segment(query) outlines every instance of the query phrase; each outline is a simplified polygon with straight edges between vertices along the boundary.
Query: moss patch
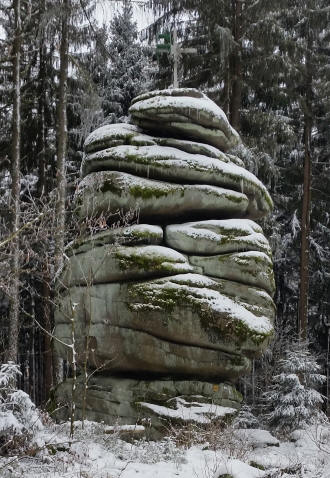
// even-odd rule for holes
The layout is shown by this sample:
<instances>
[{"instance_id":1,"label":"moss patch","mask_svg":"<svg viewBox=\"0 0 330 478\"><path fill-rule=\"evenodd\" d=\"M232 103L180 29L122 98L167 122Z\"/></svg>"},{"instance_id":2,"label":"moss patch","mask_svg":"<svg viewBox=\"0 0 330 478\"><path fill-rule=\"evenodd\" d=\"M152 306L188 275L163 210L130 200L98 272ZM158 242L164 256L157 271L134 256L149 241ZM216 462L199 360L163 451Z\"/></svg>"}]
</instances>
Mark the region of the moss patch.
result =
<instances>
[{"instance_id":1,"label":"moss patch","mask_svg":"<svg viewBox=\"0 0 330 478\"><path fill-rule=\"evenodd\" d=\"M163 262L170 262L170 259L166 259L165 257L150 256L146 256L141 253L134 253L129 255L125 254L121 254L120 252L116 252L115 256L117 260L118 259L121 271L122 270L138 269L156 271L160 269L164 270L165 269L172 270L171 266L165 267Z\"/></svg>"},{"instance_id":2,"label":"moss patch","mask_svg":"<svg viewBox=\"0 0 330 478\"><path fill-rule=\"evenodd\" d=\"M263 465L259 464L254 461L252 461L248 464L251 466L260 470L264 470L266 469Z\"/></svg>"},{"instance_id":3,"label":"moss patch","mask_svg":"<svg viewBox=\"0 0 330 478\"><path fill-rule=\"evenodd\" d=\"M202 298L193 296L191 292L182 288L172 287L164 287L151 289L150 286L144 287L142 285L133 287L130 291L131 296L145 302L146 309L150 310L150 306L166 312L172 314L176 307L185 307L190 306L193 312L199 315L201 322L201 326L208 336L211 343L216 343L219 341L229 340L240 346L245 342L249 340L257 346L261 345L265 340L272 335L272 331L268 333L259 333L252 330L242 321L232 318L230 312L217 313L213 311L210 305ZM139 303L139 310L143 310L144 303ZM134 303L129 306L134 310Z\"/></svg>"},{"instance_id":4,"label":"moss patch","mask_svg":"<svg viewBox=\"0 0 330 478\"><path fill-rule=\"evenodd\" d=\"M130 193L136 198L140 198L147 199L163 197L168 195L169 191L162 190L154 188L148 187L137 186L133 186L131 187L130 188Z\"/></svg>"},{"instance_id":5,"label":"moss patch","mask_svg":"<svg viewBox=\"0 0 330 478\"><path fill-rule=\"evenodd\" d=\"M116 194L121 193L120 189L115 185L114 185L112 181L109 181L105 180L103 184L100 186L99 190L103 193L111 192L112 193Z\"/></svg>"}]
</instances>

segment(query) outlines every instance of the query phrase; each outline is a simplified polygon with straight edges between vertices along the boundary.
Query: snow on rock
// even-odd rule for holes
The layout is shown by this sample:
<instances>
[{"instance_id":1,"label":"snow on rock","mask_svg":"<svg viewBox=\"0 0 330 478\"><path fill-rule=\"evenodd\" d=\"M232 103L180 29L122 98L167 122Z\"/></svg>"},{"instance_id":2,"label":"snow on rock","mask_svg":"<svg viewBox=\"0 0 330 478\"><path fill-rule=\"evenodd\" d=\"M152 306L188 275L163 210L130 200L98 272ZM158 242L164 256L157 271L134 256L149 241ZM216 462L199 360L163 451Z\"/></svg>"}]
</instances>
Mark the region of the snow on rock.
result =
<instances>
[{"instance_id":1,"label":"snow on rock","mask_svg":"<svg viewBox=\"0 0 330 478\"><path fill-rule=\"evenodd\" d=\"M272 262L269 256L259 251L247 251L234 253L220 254L208 256L203 255L199 256L189 256L189 262L199 270L201 269L203 273L209 276L217 277L236 281L265 289L272 296L275 291L275 283Z\"/></svg>"},{"instance_id":2,"label":"snow on rock","mask_svg":"<svg viewBox=\"0 0 330 478\"><path fill-rule=\"evenodd\" d=\"M193 88L169 88L171 89L154 90L150 92L146 92L142 93L132 100L132 105L139 101L144 100L150 98L154 96L174 96L172 97L185 96L191 98L204 98L205 96L200 90Z\"/></svg>"},{"instance_id":3,"label":"snow on rock","mask_svg":"<svg viewBox=\"0 0 330 478\"><path fill-rule=\"evenodd\" d=\"M179 184L148 179L117 171L103 171L88 174L80 183L75 198L78 216L82 219L103 216L107 219L117 213L129 213L136 210L141 220L152 219L160 222L166 218L185 218L193 216L201 217L246 216L249 204L249 200L245 194L214 186L201 184Z\"/></svg>"},{"instance_id":4,"label":"snow on rock","mask_svg":"<svg viewBox=\"0 0 330 478\"><path fill-rule=\"evenodd\" d=\"M191 154L201 154L212 158L216 158L222 161L227 162L231 162L239 166L244 167L244 162L240 158L236 156L231 154L227 154L223 152L219 149L211 145L204 143L175 138L157 137L153 137L154 140L158 145L163 146L173 147Z\"/></svg>"},{"instance_id":5,"label":"snow on rock","mask_svg":"<svg viewBox=\"0 0 330 478\"><path fill-rule=\"evenodd\" d=\"M66 263L64 270L60 279L63 286L68 287L75 285L88 285L91 281L95 284L102 283L110 283L125 280L140 279L162 275L164 276L193 271L193 267L188 262L186 258L180 253L167 247L156 245L128 246L107 245L89 249L76 255L72 255Z\"/></svg>"},{"instance_id":6,"label":"snow on rock","mask_svg":"<svg viewBox=\"0 0 330 478\"><path fill-rule=\"evenodd\" d=\"M273 332L274 303L266 292L246 285L219 279L211 279L201 275L184 273L161 278L115 283L103 283L69 288L67 294L63 294L56 315L56 335L70 341L70 309L72 302L76 303L77 333L81 334L85 323L86 311L91 310L91 323L90 334L93 338L93 352L89 357L91 367L95 363L103 364L103 371L128 371L141 372L193 378L203 377L207 380L214 377L231 378L236 377L250 366L250 357L257 356L266 345ZM84 340L78 340L77 347L79 358L83 359ZM67 352L58 341L55 346L62 356Z\"/></svg>"},{"instance_id":7,"label":"snow on rock","mask_svg":"<svg viewBox=\"0 0 330 478\"><path fill-rule=\"evenodd\" d=\"M130 246L142 244L161 244L163 240L163 229L159 226L144 224L137 224L124 227L112 227L110 228L91 235L81 237L70 243L66 246L66 254L70 256L74 254L76 255L94 248L103 246L107 244L115 246L122 245L126 245Z\"/></svg>"},{"instance_id":8,"label":"snow on rock","mask_svg":"<svg viewBox=\"0 0 330 478\"><path fill-rule=\"evenodd\" d=\"M108 147L114 144L118 144L118 140L123 143L142 131L137 126L124 123L120 124L117 124L106 125L97 129L90 134L89 134L84 143L84 148L86 152L91 152Z\"/></svg>"},{"instance_id":9,"label":"snow on rock","mask_svg":"<svg viewBox=\"0 0 330 478\"><path fill-rule=\"evenodd\" d=\"M260 226L256 223L247 219L228 219L226 220L213 220L190 222L181 224L169 225L166 227L165 240L168 245L176 249L186 253L197 254L212 254L245 251L259 251L271 256L271 250L268 242L264 235Z\"/></svg>"},{"instance_id":10,"label":"snow on rock","mask_svg":"<svg viewBox=\"0 0 330 478\"><path fill-rule=\"evenodd\" d=\"M268 317L262 315L255 310L251 311L244 300L240 301L239 295L234 296L226 295L223 290L222 283L215 280L206 279L206 286L204 276L197 274L180 274L180 275L159 279L152 282L134 285L134 293L140 302L144 298L145 302L161 308L180 307L182 302L189 304L199 311L202 318L204 309L208 311L209 320L214 329L219 329L218 344L225 345L220 338L222 334L225 341L230 346L229 336L234 341L238 340L245 349L255 350L258 342L258 347L271 336L273 329L271 321Z\"/></svg>"},{"instance_id":11,"label":"snow on rock","mask_svg":"<svg viewBox=\"0 0 330 478\"><path fill-rule=\"evenodd\" d=\"M134 122L143 128L153 131L165 131L171 134L180 135L181 138L189 140L199 140L217 147L225 151L235 146L241 142L238 134L230 125L223 111L211 100L205 95L197 90L191 89L175 89L173 90L157 90L135 98L129 111Z\"/></svg>"},{"instance_id":12,"label":"snow on rock","mask_svg":"<svg viewBox=\"0 0 330 478\"><path fill-rule=\"evenodd\" d=\"M240 166L244 167L244 162L239 158L231 154L226 154L219 149L211 145L204 143L182 139L158 136L154 136L143 133L141 129L136 126L127 124L120 123L103 126L97 129L86 138L84 145L84 149L86 153L93 153L123 144L136 146L157 145L165 147L171 147L193 154L200 154L226 162L232 162Z\"/></svg>"},{"instance_id":13,"label":"snow on rock","mask_svg":"<svg viewBox=\"0 0 330 478\"><path fill-rule=\"evenodd\" d=\"M197 184L206 184L223 187L247 194L256 209L255 216L268 214L272 207L272 201L264 185L249 171L233 163L224 155L225 161L216 158L212 158L199 154L192 154L173 147L153 145L149 146L140 146L122 145L110 148L85 156L82 166L82 174L85 175L90 172L108 170L121 171L149 178L170 181L191 182Z\"/></svg>"},{"instance_id":14,"label":"snow on rock","mask_svg":"<svg viewBox=\"0 0 330 478\"><path fill-rule=\"evenodd\" d=\"M169 401L169 407L145 402L138 402L142 407L152 411L152 412L165 418L202 423L210 423L213 419L222 418L228 415L232 415L238 412L233 408L210 404L211 403L187 402L183 397L176 397Z\"/></svg>"}]
</instances>

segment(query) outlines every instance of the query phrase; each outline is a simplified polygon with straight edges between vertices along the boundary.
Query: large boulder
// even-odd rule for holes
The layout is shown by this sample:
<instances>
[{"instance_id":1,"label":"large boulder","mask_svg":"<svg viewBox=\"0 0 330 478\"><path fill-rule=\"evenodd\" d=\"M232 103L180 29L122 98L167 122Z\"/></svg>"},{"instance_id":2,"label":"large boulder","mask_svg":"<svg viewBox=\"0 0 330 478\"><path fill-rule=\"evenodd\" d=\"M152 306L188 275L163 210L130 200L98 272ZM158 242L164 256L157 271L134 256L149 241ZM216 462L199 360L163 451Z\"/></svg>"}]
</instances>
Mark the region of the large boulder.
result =
<instances>
[{"instance_id":1,"label":"large boulder","mask_svg":"<svg viewBox=\"0 0 330 478\"><path fill-rule=\"evenodd\" d=\"M67 246L65 266L58 279L59 298L55 316L55 334L59 339L55 344L58 355L71 362L73 353L78 367L86 371L78 378L76 398L78 418L86 412L86 418L132 426L147 416L156 435L164 420L193 419L202 423L230 416L240 405L233 383L249 370L252 360L263 352L272 336L275 307L272 298L275 289L270 246L260 226L252 220L263 217L272 210L272 201L264 185L244 167L243 161L230 153L230 149L239 144L240 139L220 108L203 94L193 89L174 89L150 92L139 96L131 103L131 119L135 124L105 125L90 134L85 142L81 171L82 179L74 196L75 209L83 231L90 230L90 234L75 240ZM72 382L58 386L57 398L69 397ZM141 224L127 225L127 218L138 218ZM92 377L86 387L83 377Z\"/></svg>"},{"instance_id":2,"label":"large boulder","mask_svg":"<svg viewBox=\"0 0 330 478\"><path fill-rule=\"evenodd\" d=\"M62 298L56 313L56 334L70 345L71 339L72 318L76 320L75 333L84 340L76 340L79 363L85 360L86 335L90 336L91 352L88 352L91 366L102 366L106 370L125 372L130 370L161 374L178 374L182 376L188 376L233 378L250 365L243 356L257 356L266 345L272 333L272 322L274 315L274 305L270 297L264 291L241 284L237 286L235 282L209 278L196 274L182 274L175 276L142 282L106 284L70 288ZM60 342L55 344L62 355L70 352ZM74 311L71 304L76 304Z\"/></svg>"},{"instance_id":3,"label":"large boulder","mask_svg":"<svg viewBox=\"0 0 330 478\"><path fill-rule=\"evenodd\" d=\"M105 246L95 247L85 252L71 256L67 262L64 272L61 277L62 286L67 287L75 285L83 285L124 281L135 279L141 279L151 277L172 275L178 273L193 272L193 267L189 265L187 258L175 250L166 247L154 245L132 246L125 246L103 245Z\"/></svg>"},{"instance_id":4,"label":"large boulder","mask_svg":"<svg viewBox=\"0 0 330 478\"><path fill-rule=\"evenodd\" d=\"M90 331L91 335L90 340L91 352L88 356L88 366L104 372L139 375L144 377L154 375L159 377L166 376L184 377L189 378L233 380L246 373L250 370L251 363L248 357L241 355L235 355L219 350L171 342L157 338L143 331L109 325L107 328L102 323L91 327ZM71 328L69 324L58 324L54 330L65 343L71 344ZM84 366L86 341L80 342L77 339L76 346L78 353L78 366ZM66 359L71 361L71 350L58 343L55 349Z\"/></svg>"},{"instance_id":5,"label":"large boulder","mask_svg":"<svg viewBox=\"0 0 330 478\"><path fill-rule=\"evenodd\" d=\"M211 100L207 96L195 89L173 89L171 90L157 90L139 96L133 100L132 105L129 111L137 125L148 131L158 132L162 135L175 135L191 140L195 140L215 146L225 151L239 144L240 140L238 133L231 127L223 111Z\"/></svg>"},{"instance_id":6,"label":"large boulder","mask_svg":"<svg viewBox=\"0 0 330 478\"><path fill-rule=\"evenodd\" d=\"M92 233L88 236L80 237L69 243L66 247L66 255L69 256L79 254L104 245L128 245L132 246L139 245L160 245L163 241L163 229L158 226L147 224L136 224L134 225L119 227L113 227L96 233Z\"/></svg>"},{"instance_id":7,"label":"large boulder","mask_svg":"<svg viewBox=\"0 0 330 478\"><path fill-rule=\"evenodd\" d=\"M123 145L110 148L85 156L82 168L83 174L95 171L103 171L107 170L120 171L152 179L185 183L204 184L227 188L234 191L243 192L249 197L250 203L254 205L254 211L251 210L250 215L254 217L261 217L269 213L272 207L272 201L264 185L251 173L244 168L233 163L226 156L226 161L205 156L201 154L193 154L171 147L154 145L150 146L139 146Z\"/></svg>"},{"instance_id":8,"label":"large boulder","mask_svg":"<svg viewBox=\"0 0 330 478\"><path fill-rule=\"evenodd\" d=\"M182 139L157 136L153 136L143 133L141 129L136 126L124 123L118 124L111 124L100 127L91 133L86 139L84 144L84 148L86 155L83 160L81 169L83 175L93 170L97 170L97 164L91 164L89 158L89 154L104 150L121 145L144 146L153 146L155 145L175 148L191 154L200 154L212 158L216 158L226 162L232 162L240 166L244 167L244 163L241 159L234 155L225 153L219 149L208 144Z\"/></svg>"},{"instance_id":9,"label":"large boulder","mask_svg":"<svg viewBox=\"0 0 330 478\"><path fill-rule=\"evenodd\" d=\"M262 252L255 251L244 252L206 256L190 256L189 261L192 265L196 266L203 274L207 275L231 280L265 289L272 296L275 291L275 285L272 262L269 256Z\"/></svg>"},{"instance_id":10,"label":"large boulder","mask_svg":"<svg viewBox=\"0 0 330 478\"><path fill-rule=\"evenodd\" d=\"M102 171L87 175L80 183L75 199L77 207L78 216L82 219L89 217L103 216L107 219L117 212L126 213L136 210L140 218L144 220L149 219L160 223L164 222L169 218L177 218L184 219L190 217L243 217L249 214L249 200L245 194L218 187L206 185L180 184L152 180L125 173L113 171Z\"/></svg>"},{"instance_id":11,"label":"large boulder","mask_svg":"<svg viewBox=\"0 0 330 478\"><path fill-rule=\"evenodd\" d=\"M166 226L165 239L166 244L174 249L191 254L205 254L209 255L243 251L259 251L271 256L271 250L268 242L264 235L261 227L256 223L250 220L244 219L230 219L228 220L215 220L201 221L170 225Z\"/></svg>"},{"instance_id":12,"label":"large boulder","mask_svg":"<svg viewBox=\"0 0 330 478\"><path fill-rule=\"evenodd\" d=\"M87 136L84 145L84 150L88 153L92 153L96 151L104 149L109 147L116 146L123 144L130 144L131 139L139 135L141 131L137 126L124 123L125 124L119 124L105 125L97 129Z\"/></svg>"}]
</instances>

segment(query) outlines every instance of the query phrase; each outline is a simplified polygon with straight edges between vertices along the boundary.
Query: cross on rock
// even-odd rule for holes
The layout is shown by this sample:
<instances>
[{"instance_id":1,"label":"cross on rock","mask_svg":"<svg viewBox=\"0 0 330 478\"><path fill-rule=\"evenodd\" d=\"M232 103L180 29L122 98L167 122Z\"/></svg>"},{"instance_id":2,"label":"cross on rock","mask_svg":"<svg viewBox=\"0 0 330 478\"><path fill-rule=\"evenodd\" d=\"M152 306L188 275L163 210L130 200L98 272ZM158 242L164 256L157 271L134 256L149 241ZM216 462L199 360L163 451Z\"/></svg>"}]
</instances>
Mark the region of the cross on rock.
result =
<instances>
[{"instance_id":1,"label":"cross on rock","mask_svg":"<svg viewBox=\"0 0 330 478\"><path fill-rule=\"evenodd\" d=\"M172 55L173 59L173 88L179 88L178 71L178 67L180 58L182 54L192 54L197 53L197 48L181 48L177 41L177 29L174 27L172 34L172 42L171 40L171 36L169 33L165 33L158 36L165 41L161 44L157 44L157 51L161 53L168 53Z\"/></svg>"}]
</instances>

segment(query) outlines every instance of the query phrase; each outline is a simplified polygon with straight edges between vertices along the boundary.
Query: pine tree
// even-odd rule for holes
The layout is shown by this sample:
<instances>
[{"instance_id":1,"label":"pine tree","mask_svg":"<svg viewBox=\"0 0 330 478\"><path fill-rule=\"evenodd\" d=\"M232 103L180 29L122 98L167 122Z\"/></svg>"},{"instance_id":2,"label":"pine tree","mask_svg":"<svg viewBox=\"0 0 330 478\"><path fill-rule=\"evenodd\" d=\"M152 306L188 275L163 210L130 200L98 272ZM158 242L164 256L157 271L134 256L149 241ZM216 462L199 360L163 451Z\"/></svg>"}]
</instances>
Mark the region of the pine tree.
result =
<instances>
[{"instance_id":1,"label":"pine tree","mask_svg":"<svg viewBox=\"0 0 330 478\"><path fill-rule=\"evenodd\" d=\"M133 13L130 1L125 0L122 11L117 14L110 23L110 41L107 47L109 54L109 69L107 74L103 106L106 122L111 123L122 121L124 117L128 115L128 110L132 99L143 90L148 89L148 71L147 50L137 40L138 35L136 22L133 21L132 15Z\"/></svg>"},{"instance_id":2,"label":"pine tree","mask_svg":"<svg viewBox=\"0 0 330 478\"><path fill-rule=\"evenodd\" d=\"M273 428L278 431L285 433L310 424L321 421L326 418L321 409L324 398L317 389L325 380L325 376L319 373L321 368L318 364L315 358L308 350L306 344L294 344L286 350L284 358L279 361L278 366L279 373L273 377L273 383L264 394L264 399L268 412L264 416L265 421Z\"/></svg>"},{"instance_id":3,"label":"pine tree","mask_svg":"<svg viewBox=\"0 0 330 478\"><path fill-rule=\"evenodd\" d=\"M238 414L235 418L233 422L233 425L237 428L248 429L252 428L253 429L260 428L260 426L259 422L257 418L253 413L251 407L245 404L243 404Z\"/></svg>"}]
</instances>

